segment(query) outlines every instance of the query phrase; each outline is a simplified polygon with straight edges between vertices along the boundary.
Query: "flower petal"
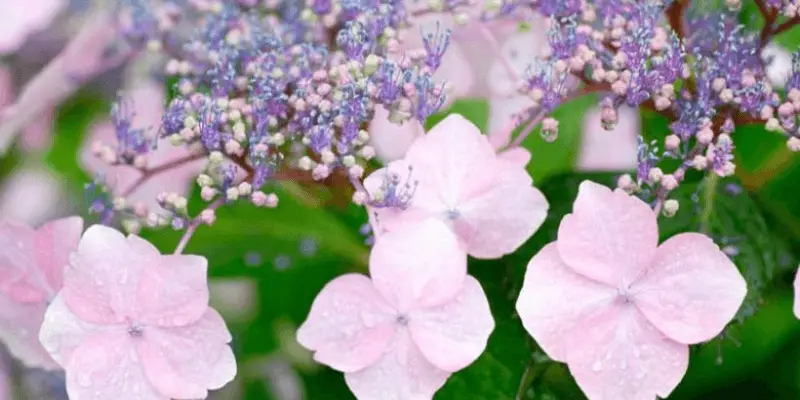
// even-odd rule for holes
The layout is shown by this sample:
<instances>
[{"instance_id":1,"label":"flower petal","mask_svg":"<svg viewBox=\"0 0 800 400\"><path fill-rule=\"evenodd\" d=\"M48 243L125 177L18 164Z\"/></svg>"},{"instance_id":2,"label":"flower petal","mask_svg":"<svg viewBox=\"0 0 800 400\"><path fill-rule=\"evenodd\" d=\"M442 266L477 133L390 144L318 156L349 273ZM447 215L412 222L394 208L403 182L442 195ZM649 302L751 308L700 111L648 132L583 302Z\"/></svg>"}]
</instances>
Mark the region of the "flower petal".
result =
<instances>
[{"instance_id":1,"label":"flower petal","mask_svg":"<svg viewBox=\"0 0 800 400\"><path fill-rule=\"evenodd\" d=\"M47 306L44 302L30 303L18 303L0 292L0 339L4 342L10 353L28 367L41 368L51 370L61 368L52 358L39 341L38 333L43 321Z\"/></svg>"},{"instance_id":2,"label":"flower petal","mask_svg":"<svg viewBox=\"0 0 800 400\"><path fill-rule=\"evenodd\" d=\"M390 113L383 106L379 105L375 107L375 113L369 127L370 139L370 143L374 148L377 155L382 161L389 162L403 158L407 150L416 139L424 135L424 128L420 122L414 119L406 121L399 125L388 120Z\"/></svg>"},{"instance_id":3,"label":"flower petal","mask_svg":"<svg viewBox=\"0 0 800 400\"><path fill-rule=\"evenodd\" d=\"M413 308L434 307L452 300L460 290L466 277L467 257L453 233L440 221L430 219L419 223L386 233L376 242L372 250L369 263L370 271L375 287L389 303L402 313L407 312Z\"/></svg>"},{"instance_id":4,"label":"flower petal","mask_svg":"<svg viewBox=\"0 0 800 400\"><path fill-rule=\"evenodd\" d=\"M414 174L420 181L420 186L431 185L435 188L445 205L456 206L463 191L471 187L484 185L491 179L491 175L485 173L486 165L496 159L494 148L476 126L459 114L451 114L435 126L422 138L414 142L407 152L405 159L414 169Z\"/></svg>"},{"instance_id":5,"label":"flower petal","mask_svg":"<svg viewBox=\"0 0 800 400\"><path fill-rule=\"evenodd\" d=\"M576 273L561 260L555 243L550 243L531 259L527 267L523 285L516 304L517 311L527 332L532 336L548 356L557 361L566 361L567 350L572 344L568 340L568 335L582 319L610 305L616 296L616 289L586 278Z\"/></svg>"},{"instance_id":6,"label":"flower petal","mask_svg":"<svg viewBox=\"0 0 800 400\"><path fill-rule=\"evenodd\" d=\"M590 181L583 181L580 186L578 196L573 207L573 213L564 217L559 227L557 244L559 253L563 261L577 272L585 276L616 287L622 284L628 285L647 267L656 251L658 240L658 229L655 215L648 205L620 190L612 191L608 188Z\"/></svg>"},{"instance_id":7,"label":"flower petal","mask_svg":"<svg viewBox=\"0 0 800 400\"><path fill-rule=\"evenodd\" d=\"M348 274L337 278L327 284L317 296L306 320L297 331L297 339L300 344L315 352L314 359L335 369L346 372L357 371L375 362L381 355L394 336L397 314L384 300L367 277L359 274Z\"/></svg>"},{"instance_id":8,"label":"flower petal","mask_svg":"<svg viewBox=\"0 0 800 400\"><path fill-rule=\"evenodd\" d=\"M471 276L467 276L462 289L453 300L440 306L412 311L409 317L409 330L413 340L426 359L439 368L451 372L458 371L475 361L485 349L489 337L495 326L487 298L479 282Z\"/></svg>"},{"instance_id":9,"label":"flower petal","mask_svg":"<svg viewBox=\"0 0 800 400\"><path fill-rule=\"evenodd\" d=\"M63 295L58 295L47 308L41 327L38 332L38 340L56 362L62 366L66 366L69 362L73 352L80 346L84 339L101 330L106 329L107 326L95 324L81 320L65 303Z\"/></svg>"},{"instance_id":10,"label":"flower petal","mask_svg":"<svg viewBox=\"0 0 800 400\"><path fill-rule=\"evenodd\" d=\"M735 315L742 303L747 292L746 282L730 259L726 256L708 236L696 233L685 233L674 236L659 247L651 267L645 273L643 277L632 286L636 305L649 321L669 337L681 343L692 344L708 340L718 335Z\"/></svg>"},{"instance_id":11,"label":"flower petal","mask_svg":"<svg viewBox=\"0 0 800 400\"><path fill-rule=\"evenodd\" d=\"M140 279L136 299L137 312L141 323L148 325L156 325L164 327L183 326L196 321L204 315L208 309L209 299L207 276L207 262L205 258L199 256L183 255L158 255L159 261L145 268ZM150 244L132 235L128 240L134 239L150 246Z\"/></svg>"},{"instance_id":12,"label":"flower petal","mask_svg":"<svg viewBox=\"0 0 800 400\"><path fill-rule=\"evenodd\" d=\"M70 399L89 400L106 400L110 399L131 400L168 400L169 396L159 393L150 383L144 373L137 357L131 337L124 331L99 333L89 336L80 347L75 350L66 368L67 391Z\"/></svg>"},{"instance_id":13,"label":"flower petal","mask_svg":"<svg viewBox=\"0 0 800 400\"><path fill-rule=\"evenodd\" d=\"M545 220L549 205L542 193L531 185L531 179L524 169L502 163L496 163L497 172L491 186L482 191L464 199L458 209L460 215L452 221L458 235L466 244L467 252L474 257L487 259L498 258L513 252L533 235Z\"/></svg>"},{"instance_id":14,"label":"flower petal","mask_svg":"<svg viewBox=\"0 0 800 400\"><path fill-rule=\"evenodd\" d=\"M531 155L529 151L523 148L519 147L515 147L504 151L498 154L498 160L505 163L510 167L516 167L525 168L531 159Z\"/></svg>"},{"instance_id":15,"label":"flower petal","mask_svg":"<svg viewBox=\"0 0 800 400\"><path fill-rule=\"evenodd\" d=\"M99 323L120 322L125 316L134 316L135 293L142 270L157 261L158 253L153 254L154 248L149 251L147 246L136 246L131 249L131 244L141 244L137 241L129 242L121 233L109 227L94 225L88 229L80 241L77 252L71 264L65 271L64 298L68 306L84 320Z\"/></svg>"},{"instance_id":16,"label":"flower petal","mask_svg":"<svg viewBox=\"0 0 800 400\"><path fill-rule=\"evenodd\" d=\"M77 250L83 229L83 220L79 217L71 217L53 221L42 226L36 232L35 240L37 251L36 255L37 263L51 292L55 293L63 287L63 274L70 261L70 255Z\"/></svg>"},{"instance_id":17,"label":"flower petal","mask_svg":"<svg viewBox=\"0 0 800 400\"><path fill-rule=\"evenodd\" d=\"M5 222L0 222L0 290L13 300L19 302L39 302L45 300L46 294L41 286L31 279L37 276L35 255L37 251L35 244L35 231L25 225Z\"/></svg>"},{"instance_id":18,"label":"flower petal","mask_svg":"<svg viewBox=\"0 0 800 400\"><path fill-rule=\"evenodd\" d=\"M345 381L358 400L431 400L435 392L443 386L450 374L436 367L426 360L424 356L412 341L407 332L401 331L396 335L395 339L377 362L359 371L345 374Z\"/></svg>"},{"instance_id":19,"label":"flower petal","mask_svg":"<svg viewBox=\"0 0 800 400\"><path fill-rule=\"evenodd\" d=\"M207 307L207 312L195 324L171 328L146 328L141 339L138 343L138 351L145 374L156 389L170 398L183 399L206 398L209 390L220 389L236 376L237 366L233 353L229 345L231 337L225 323L216 311Z\"/></svg>"},{"instance_id":20,"label":"flower petal","mask_svg":"<svg viewBox=\"0 0 800 400\"><path fill-rule=\"evenodd\" d=\"M601 114L599 109L590 110L585 116L583 124L583 134L581 138L581 149L577 163L577 169L584 171L622 171L634 169L637 165L638 145L637 137L641 131L639 110L627 107L619 107L618 112L618 121L616 127L610 131L604 129L601 124Z\"/></svg>"},{"instance_id":21,"label":"flower petal","mask_svg":"<svg viewBox=\"0 0 800 400\"><path fill-rule=\"evenodd\" d=\"M689 358L689 350L687 345L675 342L667 338L647 321L633 306L627 304L607 308L605 311L583 321L572 333L570 340L573 345L567 349L567 364L578 385L590 399L599 399L652 400L657 397L666 398L678 384L687 370Z\"/></svg>"}]
</instances>

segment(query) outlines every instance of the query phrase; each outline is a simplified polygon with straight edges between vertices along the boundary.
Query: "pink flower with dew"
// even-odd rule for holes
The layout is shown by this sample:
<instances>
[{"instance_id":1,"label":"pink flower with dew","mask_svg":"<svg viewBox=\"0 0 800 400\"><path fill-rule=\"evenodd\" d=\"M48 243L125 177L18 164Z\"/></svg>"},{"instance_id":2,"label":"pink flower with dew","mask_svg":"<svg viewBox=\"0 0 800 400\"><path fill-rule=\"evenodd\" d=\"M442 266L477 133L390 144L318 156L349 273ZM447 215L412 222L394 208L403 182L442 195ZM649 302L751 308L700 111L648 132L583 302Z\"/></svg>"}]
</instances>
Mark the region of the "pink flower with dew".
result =
<instances>
[{"instance_id":1,"label":"pink flower with dew","mask_svg":"<svg viewBox=\"0 0 800 400\"><path fill-rule=\"evenodd\" d=\"M109 49L120 37L116 22L110 13L99 12L90 18L77 34L55 58L40 72L27 83L13 105L4 108L0 114L0 153L5 152L20 130L37 120L43 114L70 96L86 82L103 72L119 65L131 55L125 51L111 56L107 54Z\"/></svg>"},{"instance_id":2,"label":"pink flower with dew","mask_svg":"<svg viewBox=\"0 0 800 400\"><path fill-rule=\"evenodd\" d=\"M609 131L604 129L601 124L600 108L594 108L587 113L584 119L580 151L577 163L577 169L585 171L621 171L635 169L637 164L638 146L637 138L641 130L640 116L637 109L621 107L618 110L618 121L616 127Z\"/></svg>"},{"instance_id":3,"label":"pink flower with dew","mask_svg":"<svg viewBox=\"0 0 800 400\"><path fill-rule=\"evenodd\" d=\"M26 366L50 369L59 369L59 365L55 362L39 342L37 334L42 323L48 305L63 285L63 272L69 261L70 254L77 249L84 223L78 216L49 222L38 229L33 229L25 225L8 222L0 222L0 337L14 357L19 358Z\"/></svg>"},{"instance_id":4,"label":"pink flower with dew","mask_svg":"<svg viewBox=\"0 0 800 400\"><path fill-rule=\"evenodd\" d=\"M236 374L236 362L230 346L231 336L224 322L217 312L208 306L207 262L203 257L184 255L161 255L155 247L137 236L124 236L112 228L96 225L89 228L81 239L78 248L64 274L64 286L48 308L38 337L53 359L66 369L67 391L71 399L96 400L113 398L122 400L133 399L161 400L206 398L209 390L219 389L232 380Z\"/></svg>"},{"instance_id":5,"label":"pink flower with dew","mask_svg":"<svg viewBox=\"0 0 800 400\"><path fill-rule=\"evenodd\" d=\"M64 194L61 182L46 168L38 166L23 167L13 172L0 187L0 220L11 220L23 222L32 225L38 225L66 211L66 207L63 201Z\"/></svg>"},{"instance_id":6,"label":"pink flower with dew","mask_svg":"<svg viewBox=\"0 0 800 400\"><path fill-rule=\"evenodd\" d=\"M391 203L404 196L410 197L394 207L370 207L374 232L380 242L382 233L399 227L432 220L447 226L458 238L469 254L478 258L498 258L515 250L531 236L544 221L548 208L548 203L540 191L532 186L532 180L524 168L530 156L523 148L497 155L486 137L480 133L477 127L460 115L450 115L425 135L414 142L403 160L398 160L375 172L365 179L364 184L373 200Z\"/></svg>"},{"instance_id":7,"label":"pink flower with dew","mask_svg":"<svg viewBox=\"0 0 800 400\"><path fill-rule=\"evenodd\" d=\"M619 190L614 191L589 181L583 181L572 212L562 220L558 233L558 240L545 246L530 262L516 307L524 326L550 358L566 363L579 386L590 399L652 400L657 396L666 398L679 383L686 371L689 358L689 345L709 340L718 335L737 312L746 294L746 284L736 267L709 237L695 233L681 233L658 245L657 215L644 202Z\"/></svg>"},{"instance_id":8,"label":"pink flower with dew","mask_svg":"<svg viewBox=\"0 0 800 400\"><path fill-rule=\"evenodd\" d=\"M0 54L7 54L16 51L30 35L46 28L64 7L67 3L63 0L3 0L0 4L0 15L3 15L3 24L0 24Z\"/></svg>"},{"instance_id":9,"label":"pink flower with dew","mask_svg":"<svg viewBox=\"0 0 800 400\"><path fill-rule=\"evenodd\" d=\"M413 229L398 230L386 234L375 244L370 257L370 278L359 274L344 275L328 283L315 299L308 317L297 332L298 343L315 352L314 359L344 373L347 384L359 400L429 400L452 373L469 365L483 352L494 325L487 299L478 281L466 274L466 256L454 237L443 225L429 221Z\"/></svg>"},{"instance_id":10,"label":"pink flower with dew","mask_svg":"<svg viewBox=\"0 0 800 400\"><path fill-rule=\"evenodd\" d=\"M120 196L130 191L142 176L143 172L129 165L110 166L92 153L92 147L97 142L116 148L117 142L114 124L107 119L93 125L81 151L81 163L88 172L102 175L114 194ZM143 204L151 211L158 210L159 206L156 197L163 192L185 194L190 187L192 180L203 170L204 160L195 160L154 175L135 188L127 198L130 202ZM166 92L163 86L152 83L148 83L133 90L128 94L134 113L131 123L134 129L144 129L154 137L158 135L161 119L165 111ZM152 168L189 157L192 153L184 146L174 146L166 139L160 139L157 143L157 148L147 155L148 167Z\"/></svg>"}]
</instances>

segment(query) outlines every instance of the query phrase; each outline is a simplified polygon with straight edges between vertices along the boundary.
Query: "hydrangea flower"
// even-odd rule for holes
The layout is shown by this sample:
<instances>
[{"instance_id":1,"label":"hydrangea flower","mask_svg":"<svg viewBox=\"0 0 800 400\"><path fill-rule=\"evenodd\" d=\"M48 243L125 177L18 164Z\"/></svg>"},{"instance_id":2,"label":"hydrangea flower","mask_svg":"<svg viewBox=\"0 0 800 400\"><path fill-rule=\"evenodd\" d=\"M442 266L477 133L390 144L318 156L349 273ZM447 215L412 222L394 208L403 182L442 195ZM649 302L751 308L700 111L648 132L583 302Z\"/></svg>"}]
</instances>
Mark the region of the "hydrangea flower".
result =
<instances>
[{"instance_id":1,"label":"hydrangea flower","mask_svg":"<svg viewBox=\"0 0 800 400\"><path fill-rule=\"evenodd\" d=\"M477 127L460 115L450 115L413 144L403 160L397 160L366 178L364 184L373 199L370 210L376 236L400 226L433 220L446 224L458 237L470 255L480 258L497 258L514 251L537 230L544 220L548 207L547 201L538 189L532 186L532 180L525 170L523 161L527 162L527 152L521 149L509 154L497 155L493 147Z\"/></svg>"},{"instance_id":2,"label":"hydrangea flower","mask_svg":"<svg viewBox=\"0 0 800 400\"><path fill-rule=\"evenodd\" d=\"M358 399L404 400L409 399L430 399L452 373L470 365L483 351L494 325L487 299L478 281L466 274L466 256L454 237L440 224L429 221L415 229L398 230L386 234L375 245L370 257L370 278L359 274L348 274L329 282L315 299L308 317L297 332L298 341L305 347L314 351L315 360L345 373L345 380Z\"/></svg>"},{"instance_id":3,"label":"hydrangea flower","mask_svg":"<svg viewBox=\"0 0 800 400\"><path fill-rule=\"evenodd\" d=\"M68 265L70 253L77 248L83 227L83 220L77 216L51 222L35 230L27 226L9 222L0 222L0 336L13 356L19 359L27 366L58 370L58 366L39 342L37 334L43 320L48 304L62 286L64 268Z\"/></svg>"},{"instance_id":4,"label":"hydrangea flower","mask_svg":"<svg viewBox=\"0 0 800 400\"><path fill-rule=\"evenodd\" d=\"M689 345L709 340L720 333L737 312L746 294L746 283L734 265L709 237L695 233L681 233L658 245L657 215L642 201L619 190L614 191L589 181L583 181L572 212L562 220L558 233L558 240L545 246L530 262L516 307L526 329L552 359L566 363L578 384L590 399L651 399L668 396L681 380L688 366Z\"/></svg>"},{"instance_id":5,"label":"hydrangea flower","mask_svg":"<svg viewBox=\"0 0 800 400\"><path fill-rule=\"evenodd\" d=\"M161 255L155 247L137 236L124 236L116 230L100 225L89 227L81 239L68 268L64 271L64 286L47 309L39 338L52 357L66 370L67 390L71 400L97 400L110 398L160 400L205 398L210 390L220 388L233 379L236 373L236 363L230 345L231 337L224 322L218 313L208 306L207 263L203 257L182 255Z\"/></svg>"},{"instance_id":6,"label":"hydrangea flower","mask_svg":"<svg viewBox=\"0 0 800 400\"><path fill-rule=\"evenodd\" d=\"M4 16L4 22L0 26L0 54L7 54L16 51L25 41L29 35L47 27L50 23L66 4L65 0L36 0L32 1L20 0L5 0L0 3L0 15Z\"/></svg>"},{"instance_id":7,"label":"hydrangea flower","mask_svg":"<svg viewBox=\"0 0 800 400\"><path fill-rule=\"evenodd\" d=\"M129 193L125 198L132 203L141 203L152 211L160 209L157 198L163 192L185 195L193 180L203 169L205 162L201 159L183 164L154 175L133 190L133 186L142 176L143 172L133 166L125 164L110 166L94 153L93 149L98 143L116 148L123 147L119 142L120 135L127 141L127 136L110 120L102 120L91 127L89 136L83 146L81 154L81 161L85 169L93 173L102 175L106 183L117 196ZM153 82L146 82L125 95L136 111L131 115L120 115L120 123L126 124L125 129L131 130L131 135L135 134L134 130L144 130L143 136L151 138L154 148L145 154L148 169L186 158L191 154L186 146L174 146L166 139L158 139L161 120L165 111L166 93L162 85L158 85Z\"/></svg>"}]
</instances>

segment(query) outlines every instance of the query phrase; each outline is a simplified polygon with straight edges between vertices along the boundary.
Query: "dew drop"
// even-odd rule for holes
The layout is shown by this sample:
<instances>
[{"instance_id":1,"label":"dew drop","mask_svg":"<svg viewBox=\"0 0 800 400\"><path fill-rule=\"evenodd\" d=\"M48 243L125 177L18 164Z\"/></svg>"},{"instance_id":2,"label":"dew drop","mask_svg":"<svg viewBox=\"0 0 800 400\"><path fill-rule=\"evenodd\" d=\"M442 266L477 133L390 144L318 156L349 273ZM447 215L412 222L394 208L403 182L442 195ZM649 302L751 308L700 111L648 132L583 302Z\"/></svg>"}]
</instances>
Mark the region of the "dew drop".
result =
<instances>
[{"instance_id":1,"label":"dew drop","mask_svg":"<svg viewBox=\"0 0 800 400\"><path fill-rule=\"evenodd\" d=\"M602 369L602 363L598 358L592 365L592 370L595 372L600 372Z\"/></svg>"}]
</instances>

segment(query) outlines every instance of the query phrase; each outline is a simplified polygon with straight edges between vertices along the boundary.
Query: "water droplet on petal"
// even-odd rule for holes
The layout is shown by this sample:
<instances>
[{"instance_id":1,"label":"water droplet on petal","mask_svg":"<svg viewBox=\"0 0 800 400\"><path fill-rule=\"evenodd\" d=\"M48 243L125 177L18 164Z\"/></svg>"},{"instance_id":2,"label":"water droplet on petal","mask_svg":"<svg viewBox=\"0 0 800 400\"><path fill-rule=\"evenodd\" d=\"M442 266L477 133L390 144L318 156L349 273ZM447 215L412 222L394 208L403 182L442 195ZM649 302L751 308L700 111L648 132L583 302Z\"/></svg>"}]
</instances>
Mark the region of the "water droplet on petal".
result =
<instances>
[{"instance_id":1,"label":"water droplet on petal","mask_svg":"<svg viewBox=\"0 0 800 400\"><path fill-rule=\"evenodd\" d=\"M598 358L592 365L592 369L594 372L598 372L602 370L602 363Z\"/></svg>"}]
</instances>

